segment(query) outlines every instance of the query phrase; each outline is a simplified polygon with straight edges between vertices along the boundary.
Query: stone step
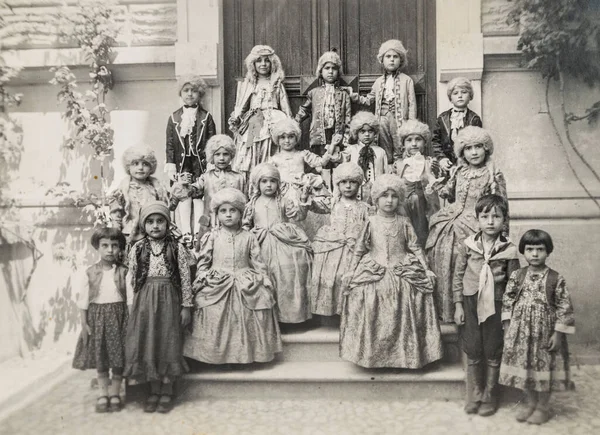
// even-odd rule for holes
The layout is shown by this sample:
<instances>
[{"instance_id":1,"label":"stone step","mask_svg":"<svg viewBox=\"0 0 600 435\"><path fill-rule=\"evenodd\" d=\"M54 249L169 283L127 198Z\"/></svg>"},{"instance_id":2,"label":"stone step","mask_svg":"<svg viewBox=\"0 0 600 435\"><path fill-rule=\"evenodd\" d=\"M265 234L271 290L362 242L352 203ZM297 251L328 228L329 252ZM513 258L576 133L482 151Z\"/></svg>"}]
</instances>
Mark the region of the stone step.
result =
<instances>
[{"instance_id":1,"label":"stone step","mask_svg":"<svg viewBox=\"0 0 600 435\"><path fill-rule=\"evenodd\" d=\"M434 363L422 370L382 369L365 369L346 361L326 362L308 362L273 362L264 364L232 365L215 366L206 364L194 364L192 373L185 375L180 383L179 392L190 399L225 398L270 399L298 399L323 398L339 400L360 400L437 399L442 400L459 399L464 396L464 372L460 363L447 364L443 363Z\"/></svg>"},{"instance_id":2,"label":"stone step","mask_svg":"<svg viewBox=\"0 0 600 435\"><path fill-rule=\"evenodd\" d=\"M282 340L284 345L283 352L277 356L277 361L293 361L297 362L312 361L325 361L329 362L342 361L339 356L339 327L333 325L323 326L300 325L294 326L286 325L282 333ZM444 362L459 362L461 359L459 350L457 346L458 336L457 325L445 324L441 326L444 348Z\"/></svg>"}]
</instances>

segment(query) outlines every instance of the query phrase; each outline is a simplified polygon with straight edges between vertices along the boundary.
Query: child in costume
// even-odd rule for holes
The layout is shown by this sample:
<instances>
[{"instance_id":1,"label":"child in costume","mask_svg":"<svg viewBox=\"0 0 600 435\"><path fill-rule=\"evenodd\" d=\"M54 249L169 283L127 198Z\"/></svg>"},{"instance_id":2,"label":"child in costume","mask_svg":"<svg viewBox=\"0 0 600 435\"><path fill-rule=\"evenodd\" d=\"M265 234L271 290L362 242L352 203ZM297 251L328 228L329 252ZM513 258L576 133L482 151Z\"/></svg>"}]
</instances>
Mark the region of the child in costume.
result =
<instances>
[{"instance_id":1,"label":"child in costume","mask_svg":"<svg viewBox=\"0 0 600 435\"><path fill-rule=\"evenodd\" d=\"M459 244L453 280L453 295L455 306L455 323L460 326L460 344L467 357L467 396L465 412L469 414L477 413L481 416L489 416L495 413L497 408L496 389L502 356L503 336L501 317L502 299L510 274L519 268L517 248L510 240L502 235L503 230L508 211L508 204L505 198L494 194L482 196L477 202L475 210L479 231Z\"/></svg>"},{"instance_id":2,"label":"child in costume","mask_svg":"<svg viewBox=\"0 0 600 435\"><path fill-rule=\"evenodd\" d=\"M523 390L527 401L518 412L516 417L519 422L527 421L532 424L544 424L550 417L548 406L551 392L563 389L571 389L568 348L565 334L575 334L574 311L564 278L557 272L546 265L546 259L553 251L552 237L547 232L540 230L529 230L522 237L519 243L519 252L524 255L528 265L512 274L503 297L502 319L504 326L504 350L500 372L500 383Z\"/></svg>"},{"instance_id":3,"label":"child in costume","mask_svg":"<svg viewBox=\"0 0 600 435\"><path fill-rule=\"evenodd\" d=\"M241 228L241 219L247 200L241 191L231 188L224 188L215 193L212 198L211 207L219 222L219 226L202 237L196 279L194 283L195 297L195 310L192 317L192 332L185 337L184 356L212 364L265 362L271 361L276 353L283 349L274 306L275 302L272 285L266 267L261 258L258 240L252 233Z\"/></svg>"},{"instance_id":4,"label":"child in costume","mask_svg":"<svg viewBox=\"0 0 600 435\"><path fill-rule=\"evenodd\" d=\"M159 180L151 175L155 173L157 166L157 160L153 150L148 147L137 146L127 148L123 154L122 161L127 175L120 183L117 188L110 193L108 199L112 219L122 230L129 244L134 243L139 236L138 218L140 210L146 203L158 200L167 204L168 198L167 191Z\"/></svg>"},{"instance_id":5,"label":"child in costume","mask_svg":"<svg viewBox=\"0 0 600 435\"><path fill-rule=\"evenodd\" d=\"M428 217L439 209L439 201L432 188L439 184L444 178L436 179L433 168L433 158L424 155L425 151L431 140L431 133L427 125L415 120L407 120L399 129L400 142L404 150L404 158L395 162L393 168L395 173L403 179L406 191L406 197L404 205L406 213L410 220L416 233L420 245L424 248L429 230Z\"/></svg>"},{"instance_id":6,"label":"child in costume","mask_svg":"<svg viewBox=\"0 0 600 435\"><path fill-rule=\"evenodd\" d=\"M417 237L408 219L398 215L403 199L402 179L392 174L384 174L373 183L372 197L377 209L376 215L369 217L356 242L351 265L345 279L347 286L344 295L340 334L340 354L342 358L364 367L420 368L442 358L442 345L440 328L436 316L433 295L433 282L435 278L417 241Z\"/></svg>"},{"instance_id":7,"label":"child in costume","mask_svg":"<svg viewBox=\"0 0 600 435\"><path fill-rule=\"evenodd\" d=\"M469 126L460 131L455 142L454 149L458 159L458 166L452 169L447 183L437 190L439 197L447 199L450 203L429 218L429 233L426 246L431 266L437 277L435 293L438 314L443 322L454 322L454 305L452 297L452 285L456 254L463 240L477 232L479 228L475 212L475 206L479 198L485 194L494 193L506 198L506 183L503 175L496 167L491 157L493 153L493 142L487 131L479 127Z\"/></svg>"},{"instance_id":8,"label":"child in costume","mask_svg":"<svg viewBox=\"0 0 600 435\"><path fill-rule=\"evenodd\" d=\"M245 60L247 72L243 82L238 84L235 107L228 121L230 128L234 135L237 151L233 169L245 175L247 181L252 170L256 165L267 161L269 157L275 153L272 141L272 127L274 123L286 117L292 116L286 92L283 83L285 76L280 60L271 47L264 45L256 45Z\"/></svg>"},{"instance_id":9,"label":"child in costume","mask_svg":"<svg viewBox=\"0 0 600 435\"><path fill-rule=\"evenodd\" d=\"M173 384L179 376L188 371L188 367L183 357L182 350L183 329L190 321L191 317L192 297L188 251L169 234L170 214L166 205L161 202L155 201L148 203L141 209L139 222L145 237L132 246L129 256L129 271L127 277L127 299L130 306L130 316L127 328L125 351L126 363L124 375L137 381L150 383L150 394L146 401L144 412L169 412L173 405Z\"/></svg>"},{"instance_id":10,"label":"child in costume","mask_svg":"<svg viewBox=\"0 0 600 435\"><path fill-rule=\"evenodd\" d=\"M454 152L454 141L461 130L468 126L473 126L482 127L482 122L480 116L468 108L468 104L473 98L473 88L470 80L463 77L457 77L448 82L447 87L447 95L453 107L448 110L443 112L438 116L433 134L432 144L434 157L439 160L441 169L445 171L449 170L451 166L457 164L457 157Z\"/></svg>"},{"instance_id":11,"label":"child in costume","mask_svg":"<svg viewBox=\"0 0 600 435\"><path fill-rule=\"evenodd\" d=\"M80 281L80 291L77 304L81 311L82 331L77 344L72 367L79 369L96 369L98 374L98 384L101 392L96 404L96 412L120 411L122 406L120 391L125 363L124 345L127 320L126 291L126 279L127 267L121 264L119 260L121 252L125 249L126 241L121 231L115 228L101 228L95 230L91 238L91 244L100 253L100 261L87 268ZM112 379L109 379L109 369L112 370Z\"/></svg>"},{"instance_id":12,"label":"child in costume","mask_svg":"<svg viewBox=\"0 0 600 435\"><path fill-rule=\"evenodd\" d=\"M354 116L350 124L350 130L351 136L358 139L357 144L347 145L344 152L344 160L352 162L358 165L363 171L364 177L364 181L359 193L359 197L364 201L370 203L371 201L370 191L373 183L377 178L388 171L387 158L384 149L377 145L377 139L380 132L380 125L376 116L368 112L361 111Z\"/></svg>"},{"instance_id":13,"label":"child in costume","mask_svg":"<svg viewBox=\"0 0 600 435\"><path fill-rule=\"evenodd\" d=\"M200 220L200 224L198 228L197 238L200 239L203 235L200 230L206 231L209 227L215 227L217 224L217 218L212 212L210 205L213 196L220 190L226 188L234 188L243 191L245 190L245 177L241 174L232 170L231 163L235 155L236 149L233 140L227 135L219 134L210 138L206 145L206 161L214 166L198 177L196 181L188 186L184 186L179 182L173 185L173 192L177 191L182 192L184 196L190 196L194 198L203 198L203 215L205 218Z\"/></svg>"},{"instance_id":14,"label":"child in costume","mask_svg":"<svg viewBox=\"0 0 600 435\"><path fill-rule=\"evenodd\" d=\"M313 254L309 239L303 230L294 223L306 219L308 195L304 188L299 199L296 191L281 181L280 171L268 162L256 166L252 172L251 181L254 187L254 194L246 207L243 218L243 229L252 231L258 239L261 247L261 255L266 264L276 294L278 320L284 323L301 323L312 317L310 311L309 288Z\"/></svg>"},{"instance_id":15,"label":"child in costume","mask_svg":"<svg viewBox=\"0 0 600 435\"><path fill-rule=\"evenodd\" d=\"M179 94L184 104L168 118L166 133L166 159L165 172L170 180L188 185L196 181L206 170L205 148L208 140L216 134L216 127L212 115L203 108L200 101L207 89L207 84L200 76L183 76L178 81ZM172 205L177 208L179 216L179 224L183 235L182 242L191 247L199 218L204 214L202 201L179 195Z\"/></svg>"},{"instance_id":16,"label":"child in costume","mask_svg":"<svg viewBox=\"0 0 600 435\"><path fill-rule=\"evenodd\" d=\"M313 314L328 316L340 314L342 307L342 281L344 276L350 272L350 266L356 240L369 215L369 206L356 198L364 179L363 170L354 163L349 162L340 164L334 171L333 176L336 195L333 200L327 201L328 206L320 210L321 213L330 213L330 224L322 227L318 231L313 241L314 258L312 271L311 288L311 310Z\"/></svg>"},{"instance_id":17,"label":"child in costume","mask_svg":"<svg viewBox=\"0 0 600 435\"><path fill-rule=\"evenodd\" d=\"M407 51L401 41L392 39L385 42L380 46L377 56L378 61L384 66L384 75L376 79L369 94L361 96L355 93L350 94L352 101L357 101L364 106L369 106L375 103L375 114L381 126L379 145L385 150L389 164L402 157L403 151L398 136L398 130L404 121L410 119L417 119L417 106L413 80L401 71L407 65Z\"/></svg>"}]
</instances>

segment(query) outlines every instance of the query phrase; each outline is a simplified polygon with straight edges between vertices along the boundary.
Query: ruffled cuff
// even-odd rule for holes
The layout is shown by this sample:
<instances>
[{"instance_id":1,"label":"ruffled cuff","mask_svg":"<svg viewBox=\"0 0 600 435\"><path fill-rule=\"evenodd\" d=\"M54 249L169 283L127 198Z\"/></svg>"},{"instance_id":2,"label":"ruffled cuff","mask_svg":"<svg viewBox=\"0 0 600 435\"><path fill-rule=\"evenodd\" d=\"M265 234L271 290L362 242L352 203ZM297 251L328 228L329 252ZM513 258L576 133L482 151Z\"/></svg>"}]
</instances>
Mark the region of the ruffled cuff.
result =
<instances>
[{"instance_id":1,"label":"ruffled cuff","mask_svg":"<svg viewBox=\"0 0 600 435\"><path fill-rule=\"evenodd\" d=\"M166 163L164 167L164 173L175 172L176 172L176 167L175 163Z\"/></svg>"},{"instance_id":2,"label":"ruffled cuff","mask_svg":"<svg viewBox=\"0 0 600 435\"><path fill-rule=\"evenodd\" d=\"M512 313L508 312L503 312L501 315L501 321L510 321L512 317Z\"/></svg>"},{"instance_id":3,"label":"ruffled cuff","mask_svg":"<svg viewBox=\"0 0 600 435\"><path fill-rule=\"evenodd\" d=\"M556 332L560 332L566 334L574 334L575 332L575 326L571 325L571 326L565 324L557 323L556 322L555 329Z\"/></svg>"}]
</instances>

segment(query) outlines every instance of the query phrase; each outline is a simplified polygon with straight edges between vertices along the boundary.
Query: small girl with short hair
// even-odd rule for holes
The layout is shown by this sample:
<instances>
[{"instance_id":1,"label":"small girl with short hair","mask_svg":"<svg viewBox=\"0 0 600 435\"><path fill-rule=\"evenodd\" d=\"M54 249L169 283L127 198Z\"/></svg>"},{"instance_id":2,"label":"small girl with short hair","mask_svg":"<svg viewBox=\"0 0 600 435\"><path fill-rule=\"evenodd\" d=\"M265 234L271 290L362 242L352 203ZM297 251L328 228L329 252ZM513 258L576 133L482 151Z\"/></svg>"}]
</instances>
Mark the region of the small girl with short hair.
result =
<instances>
[{"instance_id":1,"label":"small girl with short hair","mask_svg":"<svg viewBox=\"0 0 600 435\"><path fill-rule=\"evenodd\" d=\"M241 228L241 219L247 200L241 191L231 188L223 188L212 196L211 207L219 222L219 226L202 237L196 279L193 286L196 292L191 334L187 334L184 346L184 356L212 364L266 362L271 361L282 348L279 326L275 314L273 289L265 264L262 260L258 241L252 233Z\"/></svg>"},{"instance_id":2,"label":"small girl with short hair","mask_svg":"<svg viewBox=\"0 0 600 435\"><path fill-rule=\"evenodd\" d=\"M342 307L342 279L348 273L356 240L369 215L369 206L356 198L364 179L362 168L354 163L348 162L340 165L334 170L333 177L335 189L335 196L332 201L327 201L330 205L321 209L319 213L330 213L330 225L321 226L313 240L314 257L311 282L311 310L313 314L328 316L340 314Z\"/></svg>"},{"instance_id":3,"label":"small girl with short hair","mask_svg":"<svg viewBox=\"0 0 600 435\"><path fill-rule=\"evenodd\" d=\"M552 391L563 389L573 389L570 379L569 356L565 334L575 334L574 310L564 278L546 265L546 259L553 251L554 246L551 236L545 231L534 229L526 232L519 241L519 252L524 255L528 265L512 273L507 285L503 300L502 319L504 326L504 346L499 383L523 390L527 403L520 408L516 416L517 421L540 425L547 422L550 417L548 402Z\"/></svg>"},{"instance_id":4,"label":"small girl with short hair","mask_svg":"<svg viewBox=\"0 0 600 435\"><path fill-rule=\"evenodd\" d=\"M417 235L419 243L424 249L429 231L429 225L428 218L439 209L439 201L432 188L439 184L444 178L437 179L433 172L433 158L424 155L431 139L431 133L429 127L425 124L415 120L409 120L404 122L398 131L400 142L404 150L404 158L394 163L394 172L404 180L406 191L406 197L404 205L406 213L410 220Z\"/></svg>"},{"instance_id":5,"label":"small girl with short hair","mask_svg":"<svg viewBox=\"0 0 600 435\"><path fill-rule=\"evenodd\" d=\"M155 173L157 166L157 161L154 151L146 146L134 146L126 149L123 154L122 161L127 176L119 183L118 187L109 194L108 201L113 222L121 228L129 244L135 242L139 236L138 223L139 212L146 203L157 200L167 204L168 198L167 191L159 180L151 175Z\"/></svg>"},{"instance_id":6,"label":"small girl with short hair","mask_svg":"<svg viewBox=\"0 0 600 435\"><path fill-rule=\"evenodd\" d=\"M192 297L188 251L169 234L170 214L166 205L161 202L155 201L147 203L141 210L139 223L145 237L132 246L129 256L129 271L127 277L127 288L130 317L127 328L125 351L126 361L124 375L137 381L150 383L150 393L144 408L145 412L169 412L173 405L173 384L179 376L189 370L182 353L182 332L189 322L191 317Z\"/></svg>"},{"instance_id":7,"label":"small girl with short hair","mask_svg":"<svg viewBox=\"0 0 600 435\"><path fill-rule=\"evenodd\" d=\"M373 183L372 197L377 209L376 215L369 217L356 242L354 253L349 271L344 280L347 285L344 294L340 334L340 354L342 358L364 367L388 367L417 369L442 358L441 332L436 316L433 295L433 282L435 278L417 241L417 237L408 219L398 214L404 197L402 181L397 175L384 174Z\"/></svg>"},{"instance_id":8,"label":"small girl with short hair","mask_svg":"<svg viewBox=\"0 0 600 435\"><path fill-rule=\"evenodd\" d=\"M121 231L115 228L100 228L95 230L91 238L91 245L100 253L100 261L87 268L80 281L80 292L77 304L81 311L82 331L77 343L72 367L80 370L96 369L98 374L98 383L101 393L96 404L96 412L120 411L122 406L120 392L125 362L124 346L127 321L126 290L126 281L127 267L121 264L119 258L126 245L126 240ZM112 379L109 378L109 370L112 370Z\"/></svg>"},{"instance_id":9,"label":"small girl with short hair","mask_svg":"<svg viewBox=\"0 0 600 435\"><path fill-rule=\"evenodd\" d=\"M254 193L246 207L243 218L243 229L252 231L258 239L261 247L261 256L265 262L276 293L278 320L283 323L301 323L311 318L309 291L313 253L310 242L305 232L295 223L306 219L308 195L304 189L299 198L297 192L282 181L279 170L270 163L262 163L254 168L251 177Z\"/></svg>"},{"instance_id":10,"label":"small girl with short hair","mask_svg":"<svg viewBox=\"0 0 600 435\"><path fill-rule=\"evenodd\" d=\"M458 166L452 169L447 183L436 189L440 198L447 199L450 203L429 218L429 234L425 245L432 268L437 277L435 289L435 295L438 315L443 322L454 323L454 307L452 287L456 257L459 245L468 237L478 231L478 222L475 213L475 205L481 196L492 193L507 198L506 189L506 182L502 173L495 165L491 157L494 150L492 138L486 130L472 125L461 130L454 145L454 151L458 158ZM508 215L505 221L508 229Z\"/></svg>"}]
</instances>

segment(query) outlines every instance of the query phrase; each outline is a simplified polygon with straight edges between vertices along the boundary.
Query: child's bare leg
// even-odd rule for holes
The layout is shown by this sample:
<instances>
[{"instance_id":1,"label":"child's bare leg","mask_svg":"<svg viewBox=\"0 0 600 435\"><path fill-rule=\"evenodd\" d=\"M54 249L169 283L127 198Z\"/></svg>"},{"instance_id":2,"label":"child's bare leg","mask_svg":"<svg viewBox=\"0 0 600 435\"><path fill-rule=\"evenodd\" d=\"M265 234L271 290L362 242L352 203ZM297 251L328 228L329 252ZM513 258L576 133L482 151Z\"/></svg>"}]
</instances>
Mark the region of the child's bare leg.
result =
<instances>
[{"instance_id":1,"label":"child's bare leg","mask_svg":"<svg viewBox=\"0 0 600 435\"><path fill-rule=\"evenodd\" d=\"M100 396L97 401L96 406L96 412L102 413L108 411L109 405L108 393L109 383L109 376L108 372L102 372L98 371L98 384L100 391Z\"/></svg>"},{"instance_id":2,"label":"child's bare leg","mask_svg":"<svg viewBox=\"0 0 600 435\"><path fill-rule=\"evenodd\" d=\"M526 402L520 408L516 416L516 420L520 422L525 422L532 415L536 408L538 399L538 393L535 391L530 389L526 389L523 391L524 395L524 399Z\"/></svg>"},{"instance_id":3,"label":"child's bare leg","mask_svg":"<svg viewBox=\"0 0 600 435\"><path fill-rule=\"evenodd\" d=\"M467 400L464 408L466 413L471 414L477 413L480 406L483 394L483 370L484 368L479 359L473 359L467 358L467 379L466 383L467 395Z\"/></svg>"},{"instance_id":4,"label":"child's bare leg","mask_svg":"<svg viewBox=\"0 0 600 435\"><path fill-rule=\"evenodd\" d=\"M110 407L111 411L120 411L122 407L122 404L120 396L120 391L123 378L122 374L123 372L123 368L112 368L112 377L109 389L109 395Z\"/></svg>"},{"instance_id":5,"label":"child's bare leg","mask_svg":"<svg viewBox=\"0 0 600 435\"><path fill-rule=\"evenodd\" d=\"M538 392L538 401L535 410L532 414L527 420L528 423L538 425L543 424L549 420L550 416L549 408L550 392Z\"/></svg>"}]
</instances>

